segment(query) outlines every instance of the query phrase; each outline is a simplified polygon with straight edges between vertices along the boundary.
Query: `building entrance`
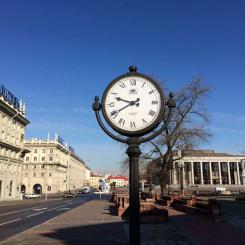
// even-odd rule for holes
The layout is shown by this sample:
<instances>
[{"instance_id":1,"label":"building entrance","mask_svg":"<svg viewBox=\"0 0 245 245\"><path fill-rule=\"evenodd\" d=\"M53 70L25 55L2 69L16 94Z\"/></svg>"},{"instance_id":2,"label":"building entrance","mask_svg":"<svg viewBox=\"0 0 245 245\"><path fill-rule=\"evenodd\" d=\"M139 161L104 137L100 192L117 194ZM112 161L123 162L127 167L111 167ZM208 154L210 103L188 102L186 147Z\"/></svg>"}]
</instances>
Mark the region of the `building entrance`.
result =
<instances>
[{"instance_id":1,"label":"building entrance","mask_svg":"<svg viewBox=\"0 0 245 245\"><path fill-rule=\"evenodd\" d=\"M36 184L33 186L33 190L35 194L41 194L42 192L42 186L40 184Z\"/></svg>"},{"instance_id":2,"label":"building entrance","mask_svg":"<svg viewBox=\"0 0 245 245\"><path fill-rule=\"evenodd\" d=\"M22 184L21 187L21 193L26 193L26 186Z\"/></svg>"}]
</instances>

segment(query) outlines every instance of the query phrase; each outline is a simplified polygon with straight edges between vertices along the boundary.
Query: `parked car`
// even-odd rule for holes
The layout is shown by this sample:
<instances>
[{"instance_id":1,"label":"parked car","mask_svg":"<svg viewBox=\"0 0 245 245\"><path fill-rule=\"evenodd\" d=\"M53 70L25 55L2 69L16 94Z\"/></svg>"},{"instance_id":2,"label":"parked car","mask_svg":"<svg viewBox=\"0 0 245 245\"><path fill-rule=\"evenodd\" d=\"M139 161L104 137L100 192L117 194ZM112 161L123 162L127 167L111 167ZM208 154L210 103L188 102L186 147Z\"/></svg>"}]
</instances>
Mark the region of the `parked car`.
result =
<instances>
[{"instance_id":1,"label":"parked car","mask_svg":"<svg viewBox=\"0 0 245 245\"><path fill-rule=\"evenodd\" d=\"M30 199L35 198L40 198L40 194L32 193L28 194L26 194L25 193L24 198Z\"/></svg>"},{"instance_id":2,"label":"parked car","mask_svg":"<svg viewBox=\"0 0 245 245\"><path fill-rule=\"evenodd\" d=\"M75 193L69 192L65 192L63 196L65 198L73 198L77 195Z\"/></svg>"}]
</instances>

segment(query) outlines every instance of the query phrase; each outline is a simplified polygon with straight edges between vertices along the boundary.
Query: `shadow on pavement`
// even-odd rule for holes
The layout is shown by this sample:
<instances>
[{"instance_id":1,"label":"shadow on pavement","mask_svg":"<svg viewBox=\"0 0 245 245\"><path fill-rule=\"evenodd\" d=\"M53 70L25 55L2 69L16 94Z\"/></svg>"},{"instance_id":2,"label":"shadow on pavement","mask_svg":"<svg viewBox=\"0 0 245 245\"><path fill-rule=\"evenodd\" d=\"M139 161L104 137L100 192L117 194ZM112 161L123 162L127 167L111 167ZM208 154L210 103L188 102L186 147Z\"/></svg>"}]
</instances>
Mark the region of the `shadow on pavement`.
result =
<instances>
[{"instance_id":1,"label":"shadow on pavement","mask_svg":"<svg viewBox=\"0 0 245 245\"><path fill-rule=\"evenodd\" d=\"M101 214L113 215L111 216L117 216L117 209L115 205L113 204L109 205L107 206L109 207L106 207L103 209L109 211L109 213L107 212Z\"/></svg>"},{"instance_id":2,"label":"shadow on pavement","mask_svg":"<svg viewBox=\"0 0 245 245\"><path fill-rule=\"evenodd\" d=\"M121 222L117 222L113 223L93 224L89 225L75 227L63 228L55 230L51 233L51 232L39 234L45 237L53 239L55 245L58 241L63 242L60 244L73 245L111 245L109 244L118 245L129 245L127 235L125 231Z\"/></svg>"}]
</instances>

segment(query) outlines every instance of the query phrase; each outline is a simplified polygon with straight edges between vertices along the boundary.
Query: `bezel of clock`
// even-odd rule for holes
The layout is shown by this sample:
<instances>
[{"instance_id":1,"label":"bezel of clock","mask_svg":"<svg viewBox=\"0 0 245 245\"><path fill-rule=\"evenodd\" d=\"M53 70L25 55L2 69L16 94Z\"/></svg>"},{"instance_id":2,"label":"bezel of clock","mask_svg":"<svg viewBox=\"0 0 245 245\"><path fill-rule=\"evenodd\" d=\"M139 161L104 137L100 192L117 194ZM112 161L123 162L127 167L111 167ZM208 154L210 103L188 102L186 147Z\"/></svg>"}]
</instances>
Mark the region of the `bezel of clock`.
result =
<instances>
[{"instance_id":1,"label":"bezel of clock","mask_svg":"<svg viewBox=\"0 0 245 245\"><path fill-rule=\"evenodd\" d=\"M101 106L102 104L102 112L105 119L109 126L117 132L125 136L141 136L147 134L159 125L159 124L162 120L164 113L165 105L165 101L164 96L162 90L159 85L155 80L148 76L147 75L136 72L131 72L119 76L112 81L107 87L103 94L102 99ZM111 120L107 113L106 112L106 106L105 102L106 102L107 95L111 88L120 80L127 78L128 77L139 77L147 80L151 82L155 87L157 89L160 96L160 105L159 114L154 120L151 124L142 129L133 131L126 130L116 126Z\"/></svg>"}]
</instances>

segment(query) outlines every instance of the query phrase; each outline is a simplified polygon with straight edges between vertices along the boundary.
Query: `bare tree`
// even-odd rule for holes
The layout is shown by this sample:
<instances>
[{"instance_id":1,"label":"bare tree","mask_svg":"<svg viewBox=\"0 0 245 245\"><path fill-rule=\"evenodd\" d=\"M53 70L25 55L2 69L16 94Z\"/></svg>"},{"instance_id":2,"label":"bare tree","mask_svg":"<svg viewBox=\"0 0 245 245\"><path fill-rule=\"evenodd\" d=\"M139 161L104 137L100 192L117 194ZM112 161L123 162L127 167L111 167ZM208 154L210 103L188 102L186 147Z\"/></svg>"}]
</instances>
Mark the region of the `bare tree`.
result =
<instances>
[{"instance_id":1,"label":"bare tree","mask_svg":"<svg viewBox=\"0 0 245 245\"><path fill-rule=\"evenodd\" d=\"M191 82L185 87L175 94L176 106L171 120L168 126L158 138L148 143L148 150L140 157L152 162L158 167L154 169L159 169L159 175L161 190L161 194L165 194L168 181L169 172L173 167L173 163L179 159L185 156L185 151L195 148L200 144L208 141L211 136L206 127L206 126L209 121L209 117L204 103L204 99L209 92L209 87L204 84L200 79ZM175 150L181 150L181 157L174 154ZM167 120L166 116L163 117L163 124ZM127 160L125 160L123 165L127 165ZM167 111L164 115L168 115Z\"/></svg>"},{"instance_id":2,"label":"bare tree","mask_svg":"<svg viewBox=\"0 0 245 245\"><path fill-rule=\"evenodd\" d=\"M211 136L206 127L206 126L209 121L209 116L205 107L204 100L210 89L199 79L191 82L177 93L175 97L176 101L176 106L171 121L165 131L155 140L149 143L153 146L150 151L151 156L153 151L158 155L154 162L159 168L159 173L161 190L161 194L165 194L168 181L169 171L173 168L173 163L181 158L185 156L185 151L195 148L201 143L207 142ZM176 150L181 150L181 156L173 153ZM162 122L166 123L166 118L164 118Z\"/></svg>"}]
</instances>

